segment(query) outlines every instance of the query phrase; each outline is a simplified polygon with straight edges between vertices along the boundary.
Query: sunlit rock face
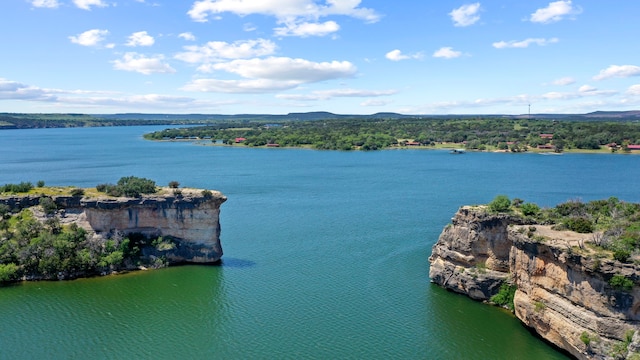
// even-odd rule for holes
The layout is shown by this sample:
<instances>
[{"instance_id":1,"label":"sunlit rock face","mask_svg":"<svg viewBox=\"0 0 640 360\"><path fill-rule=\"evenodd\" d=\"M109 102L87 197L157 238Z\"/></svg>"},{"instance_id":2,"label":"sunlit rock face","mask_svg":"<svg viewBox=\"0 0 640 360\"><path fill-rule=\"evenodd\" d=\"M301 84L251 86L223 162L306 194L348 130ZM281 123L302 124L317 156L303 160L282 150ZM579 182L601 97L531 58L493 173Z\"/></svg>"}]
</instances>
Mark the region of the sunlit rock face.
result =
<instances>
[{"instance_id":1,"label":"sunlit rock face","mask_svg":"<svg viewBox=\"0 0 640 360\"><path fill-rule=\"evenodd\" d=\"M138 233L151 237L163 237L175 245L165 249L144 249L147 255L162 256L172 263L213 263L219 261L223 253L220 241L221 228L219 223L220 207L227 199L224 195L216 191L204 192L200 189L180 189L178 196L169 189L164 189L157 194L143 195L137 198L119 197L90 197L50 196L59 208L58 215L63 224L75 223L86 230L100 236L110 237L117 232L123 235ZM16 196L3 198L2 202L13 208L35 207L39 203L41 196Z\"/></svg>"},{"instance_id":2,"label":"sunlit rock face","mask_svg":"<svg viewBox=\"0 0 640 360\"><path fill-rule=\"evenodd\" d=\"M506 214L489 214L484 207L462 207L441 234L438 241L433 247L429 260L431 281L456 292L464 294L477 300L486 301L498 292L502 282L509 281L517 286L514 301L515 315L527 326L531 328L543 338L580 359L599 359L632 358L640 347L640 270L636 264L624 264L609 258L599 257L588 251L580 251L578 244L588 243L589 235L563 231L553 231L548 226L526 223L522 218ZM614 275L623 276L633 281L633 289L614 288L609 282ZM544 236L536 237L529 234L531 230ZM618 351L626 343L625 351Z\"/></svg>"}]
</instances>

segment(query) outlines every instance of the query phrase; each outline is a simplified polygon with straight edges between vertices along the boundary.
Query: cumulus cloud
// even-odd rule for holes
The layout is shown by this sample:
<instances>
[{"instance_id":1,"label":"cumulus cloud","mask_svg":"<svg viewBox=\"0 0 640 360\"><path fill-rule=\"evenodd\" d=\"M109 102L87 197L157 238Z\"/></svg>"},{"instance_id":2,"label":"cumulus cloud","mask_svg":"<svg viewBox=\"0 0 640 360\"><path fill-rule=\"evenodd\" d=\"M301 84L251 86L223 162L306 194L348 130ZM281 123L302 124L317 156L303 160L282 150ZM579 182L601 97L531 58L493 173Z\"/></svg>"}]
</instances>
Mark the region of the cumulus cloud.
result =
<instances>
[{"instance_id":1,"label":"cumulus cloud","mask_svg":"<svg viewBox=\"0 0 640 360\"><path fill-rule=\"evenodd\" d=\"M43 8L56 8L60 5L58 1L56 0L32 0L31 3L34 7Z\"/></svg>"},{"instance_id":2,"label":"cumulus cloud","mask_svg":"<svg viewBox=\"0 0 640 360\"><path fill-rule=\"evenodd\" d=\"M159 55L149 57L134 52L124 53L123 58L113 61L114 69L128 71L132 71L148 75L154 73L173 73L176 71L171 66L163 62L165 56Z\"/></svg>"},{"instance_id":3,"label":"cumulus cloud","mask_svg":"<svg viewBox=\"0 0 640 360\"><path fill-rule=\"evenodd\" d=\"M454 22L454 26L459 27L464 27L472 25L476 23L480 18L478 14L480 10L480 4L481 3L477 2L472 4L467 4L460 7L452 10L449 14Z\"/></svg>"},{"instance_id":4,"label":"cumulus cloud","mask_svg":"<svg viewBox=\"0 0 640 360\"><path fill-rule=\"evenodd\" d=\"M585 85L580 86L578 90L581 93L592 92L597 91L597 88L594 87L590 85L585 84Z\"/></svg>"},{"instance_id":5,"label":"cumulus cloud","mask_svg":"<svg viewBox=\"0 0 640 360\"><path fill-rule=\"evenodd\" d=\"M196 37L190 32L179 33L178 37L183 39L187 41L195 41L196 39Z\"/></svg>"},{"instance_id":6,"label":"cumulus cloud","mask_svg":"<svg viewBox=\"0 0 640 360\"><path fill-rule=\"evenodd\" d=\"M318 62L314 62L303 59L283 57L270 57L265 59L234 60L230 62L214 64L213 67L216 70L221 70L239 75L245 78L254 78L275 80L282 81L293 81L301 83L310 83L339 78L346 78L354 76L357 68L351 63L347 61Z\"/></svg>"},{"instance_id":7,"label":"cumulus cloud","mask_svg":"<svg viewBox=\"0 0 640 360\"><path fill-rule=\"evenodd\" d=\"M280 36L296 36L300 37L317 36L325 36L329 34L337 32L341 27L334 21L327 21L323 23L301 22L303 23L286 23L284 27L279 27L274 29L275 35Z\"/></svg>"},{"instance_id":8,"label":"cumulus cloud","mask_svg":"<svg viewBox=\"0 0 640 360\"><path fill-rule=\"evenodd\" d=\"M547 7L539 9L532 13L530 17L530 21L536 23L543 23L543 24L555 22L562 20L566 16L580 13L582 11L578 8L574 8L571 0L550 2Z\"/></svg>"},{"instance_id":9,"label":"cumulus cloud","mask_svg":"<svg viewBox=\"0 0 640 360\"><path fill-rule=\"evenodd\" d=\"M100 7L105 7L109 5L102 0L73 0L73 2L78 8L86 10L91 10L92 5L93 6Z\"/></svg>"},{"instance_id":10,"label":"cumulus cloud","mask_svg":"<svg viewBox=\"0 0 640 360\"><path fill-rule=\"evenodd\" d=\"M570 77L564 77L555 80L551 83L554 85L558 85L563 86L574 84L576 81L574 78Z\"/></svg>"},{"instance_id":11,"label":"cumulus cloud","mask_svg":"<svg viewBox=\"0 0 640 360\"><path fill-rule=\"evenodd\" d=\"M109 30L93 29L84 32L75 36L69 36L70 42L85 46L98 46L104 41L106 36L109 34Z\"/></svg>"},{"instance_id":12,"label":"cumulus cloud","mask_svg":"<svg viewBox=\"0 0 640 360\"><path fill-rule=\"evenodd\" d=\"M217 63L210 66L212 70L223 71L238 75L244 79L236 80L204 79L197 79L185 85L182 89L189 91L223 92L230 93L261 93L285 90L294 88L302 84L312 83L341 78L346 78L354 76L357 70L355 66L348 61L314 62L303 59L296 59L284 57L271 57L264 59L233 60L225 63Z\"/></svg>"},{"instance_id":13,"label":"cumulus cloud","mask_svg":"<svg viewBox=\"0 0 640 360\"><path fill-rule=\"evenodd\" d=\"M315 19L325 16L336 15L343 15L357 18L372 22L378 21L380 17L374 10L366 8L359 7L361 0L327 0L324 4L320 4L315 0L266 0L256 1L234 0L201 0L194 3L188 14L194 21L203 22L207 21L209 15L214 15L226 12L234 13L240 16L244 16L254 14L259 14L273 16L281 20L298 18Z\"/></svg>"},{"instance_id":14,"label":"cumulus cloud","mask_svg":"<svg viewBox=\"0 0 640 360\"><path fill-rule=\"evenodd\" d=\"M462 54L462 52L453 50L452 47L443 47L433 52L433 57L440 58L450 59L460 57Z\"/></svg>"},{"instance_id":15,"label":"cumulus cloud","mask_svg":"<svg viewBox=\"0 0 640 360\"><path fill-rule=\"evenodd\" d=\"M626 93L630 95L639 96L640 96L640 84L635 84L637 85L633 85L628 88Z\"/></svg>"},{"instance_id":16,"label":"cumulus cloud","mask_svg":"<svg viewBox=\"0 0 640 360\"><path fill-rule=\"evenodd\" d=\"M417 53L406 55L408 54L403 54L400 49L395 49L385 54L385 57L389 60L394 61L398 61L410 59L420 59L424 56L423 55L422 53Z\"/></svg>"},{"instance_id":17,"label":"cumulus cloud","mask_svg":"<svg viewBox=\"0 0 640 360\"><path fill-rule=\"evenodd\" d=\"M601 70L599 74L593 77L594 80L602 80L615 77L621 78L625 78L635 76L640 76L640 67L633 65L612 65L607 68L602 70Z\"/></svg>"},{"instance_id":18,"label":"cumulus cloud","mask_svg":"<svg viewBox=\"0 0 640 360\"><path fill-rule=\"evenodd\" d=\"M508 42L504 41L496 42L492 44L493 47L498 49L509 48L526 48L530 46L528 45L535 44L541 46L545 46L551 44L559 42L559 38L552 38L548 39L540 38L530 38L523 40L519 41L513 40Z\"/></svg>"},{"instance_id":19,"label":"cumulus cloud","mask_svg":"<svg viewBox=\"0 0 640 360\"><path fill-rule=\"evenodd\" d=\"M47 90L2 78L0 78L0 99L9 100L27 100L48 101L55 100L55 97L47 91Z\"/></svg>"},{"instance_id":20,"label":"cumulus cloud","mask_svg":"<svg viewBox=\"0 0 640 360\"><path fill-rule=\"evenodd\" d=\"M128 41L125 45L130 47L143 46L152 46L155 42L154 38L151 36L145 31L142 31L133 33L128 37Z\"/></svg>"},{"instance_id":21,"label":"cumulus cloud","mask_svg":"<svg viewBox=\"0 0 640 360\"><path fill-rule=\"evenodd\" d=\"M217 62L232 59L248 58L271 55L276 51L276 44L269 40L261 39L249 40L237 41L233 43L229 43L220 41L215 41L209 42L202 46L184 46L185 51L175 55L175 58L188 63L200 63L207 64L213 62Z\"/></svg>"}]
</instances>

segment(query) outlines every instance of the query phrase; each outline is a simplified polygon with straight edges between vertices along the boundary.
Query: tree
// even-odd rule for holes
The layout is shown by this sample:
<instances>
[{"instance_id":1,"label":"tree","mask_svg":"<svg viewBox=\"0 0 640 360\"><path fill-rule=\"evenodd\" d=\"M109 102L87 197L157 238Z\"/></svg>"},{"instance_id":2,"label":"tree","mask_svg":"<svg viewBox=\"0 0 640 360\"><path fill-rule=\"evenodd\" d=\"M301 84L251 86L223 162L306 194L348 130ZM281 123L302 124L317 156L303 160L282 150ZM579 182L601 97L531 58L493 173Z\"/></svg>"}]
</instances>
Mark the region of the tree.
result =
<instances>
[{"instance_id":1,"label":"tree","mask_svg":"<svg viewBox=\"0 0 640 360\"><path fill-rule=\"evenodd\" d=\"M489 204L489 210L493 212L508 212L511 206L511 202L509 198L505 195L497 195Z\"/></svg>"},{"instance_id":2,"label":"tree","mask_svg":"<svg viewBox=\"0 0 640 360\"><path fill-rule=\"evenodd\" d=\"M180 185L181 184L177 181L170 181L168 184L169 187L175 189L177 189Z\"/></svg>"}]
</instances>

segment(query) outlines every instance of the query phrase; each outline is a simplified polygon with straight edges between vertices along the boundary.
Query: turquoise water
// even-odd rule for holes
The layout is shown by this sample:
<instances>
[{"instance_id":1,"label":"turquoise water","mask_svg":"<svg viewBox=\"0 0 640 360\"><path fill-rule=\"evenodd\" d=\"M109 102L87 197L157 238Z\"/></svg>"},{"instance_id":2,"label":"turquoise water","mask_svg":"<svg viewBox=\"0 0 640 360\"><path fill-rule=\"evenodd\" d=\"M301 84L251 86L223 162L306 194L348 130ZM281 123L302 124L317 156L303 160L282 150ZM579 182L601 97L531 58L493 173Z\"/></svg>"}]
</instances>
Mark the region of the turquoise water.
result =
<instances>
[{"instance_id":1,"label":"turquoise water","mask_svg":"<svg viewBox=\"0 0 640 360\"><path fill-rule=\"evenodd\" d=\"M428 258L432 244L460 205L488 202L499 193L549 206L571 199L591 200L615 196L628 201L640 201L640 195L630 179L640 178L640 157L621 155L559 155L470 153L454 156L444 151L405 150L372 152L331 152L291 149L250 149L201 146L187 143L155 143L142 140L141 135L159 127L0 130L0 183L43 180L49 185L72 185L90 187L131 175L151 178L163 185L174 179L185 186L217 189L229 196L221 211L224 260L222 266L186 266L100 278L61 282L27 283L0 289L0 358L128 359L139 358L245 359L250 358L337 359L565 359L563 355L529 333L508 313L443 290L428 282Z\"/></svg>"}]
</instances>

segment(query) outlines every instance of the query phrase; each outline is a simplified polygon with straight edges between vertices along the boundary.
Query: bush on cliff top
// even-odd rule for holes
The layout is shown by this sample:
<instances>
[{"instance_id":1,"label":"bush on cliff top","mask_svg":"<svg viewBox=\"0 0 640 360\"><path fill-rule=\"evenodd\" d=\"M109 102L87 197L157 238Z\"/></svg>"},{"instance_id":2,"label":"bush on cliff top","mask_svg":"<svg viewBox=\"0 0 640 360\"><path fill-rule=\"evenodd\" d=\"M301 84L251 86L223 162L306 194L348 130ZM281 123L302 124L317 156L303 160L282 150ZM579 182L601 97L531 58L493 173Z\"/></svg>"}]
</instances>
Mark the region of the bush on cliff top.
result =
<instances>
[{"instance_id":1,"label":"bush on cliff top","mask_svg":"<svg viewBox=\"0 0 640 360\"><path fill-rule=\"evenodd\" d=\"M96 186L97 190L111 196L118 196L139 197L143 194L151 194L157 192L156 184L155 181L149 179L132 176L120 178L116 185L110 184L100 184Z\"/></svg>"},{"instance_id":2,"label":"bush on cliff top","mask_svg":"<svg viewBox=\"0 0 640 360\"><path fill-rule=\"evenodd\" d=\"M488 205L490 211L493 212L507 212L510 210L511 204L511 200L505 195L497 195Z\"/></svg>"}]
</instances>

